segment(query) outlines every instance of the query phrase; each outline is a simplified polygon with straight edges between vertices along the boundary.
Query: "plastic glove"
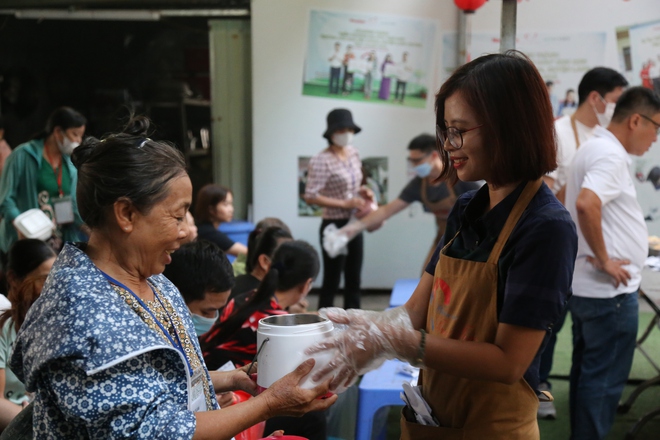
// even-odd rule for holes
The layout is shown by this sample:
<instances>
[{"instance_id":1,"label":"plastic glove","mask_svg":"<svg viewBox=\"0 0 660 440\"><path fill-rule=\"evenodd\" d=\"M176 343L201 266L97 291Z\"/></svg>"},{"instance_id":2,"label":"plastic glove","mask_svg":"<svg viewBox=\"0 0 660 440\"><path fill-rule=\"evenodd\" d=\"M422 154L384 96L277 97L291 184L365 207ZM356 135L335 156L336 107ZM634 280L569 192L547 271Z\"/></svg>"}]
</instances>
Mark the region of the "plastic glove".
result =
<instances>
[{"instance_id":1,"label":"plastic glove","mask_svg":"<svg viewBox=\"0 0 660 440\"><path fill-rule=\"evenodd\" d=\"M334 376L330 384L331 391L350 386L359 376L379 367L385 360L396 358L406 361L412 361L417 358L419 342L418 332L414 329L406 308L402 306L382 312L367 311L356 309L345 310L338 308L325 308L320 310L320 314L336 324L336 334L322 342L316 344L306 350L306 354L312 354L333 349L334 353L329 363L315 373L312 379L317 382L326 377Z\"/></svg>"},{"instance_id":2,"label":"plastic glove","mask_svg":"<svg viewBox=\"0 0 660 440\"><path fill-rule=\"evenodd\" d=\"M352 240L356 236L362 232L366 229L366 225L362 222L354 219L337 231L337 234L342 235L347 237L348 241Z\"/></svg>"},{"instance_id":3,"label":"plastic glove","mask_svg":"<svg viewBox=\"0 0 660 440\"><path fill-rule=\"evenodd\" d=\"M347 246L349 240L344 234L340 234L335 224L329 224L323 231L323 247L330 257L330 258L334 258L340 255L345 255L348 253Z\"/></svg>"}]
</instances>

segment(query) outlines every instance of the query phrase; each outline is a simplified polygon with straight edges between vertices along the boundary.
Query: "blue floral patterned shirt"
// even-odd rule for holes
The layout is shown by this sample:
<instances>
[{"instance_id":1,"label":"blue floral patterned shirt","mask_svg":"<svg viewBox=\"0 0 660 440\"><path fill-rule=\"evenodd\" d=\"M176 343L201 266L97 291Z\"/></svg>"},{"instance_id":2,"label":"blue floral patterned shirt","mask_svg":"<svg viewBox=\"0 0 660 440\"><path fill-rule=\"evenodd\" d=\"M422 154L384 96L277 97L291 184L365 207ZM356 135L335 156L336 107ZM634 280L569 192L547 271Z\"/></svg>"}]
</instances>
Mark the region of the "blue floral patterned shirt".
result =
<instances>
[{"instance_id":1,"label":"blue floral patterned shirt","mask_svg":"<svg viewBox=\"0 0 660 440\"><path fill-rule=\"evenodd\" d=\"M148 327L119 295L78 245L67 243L58 257L45 285L41 296L30 310L19 332L11 362L11 368L26 385L27 390L36 393L33 424L35 438L62 439L113 439L117 438L152 439L191 439L197 423L193 412L188 410L187 367L178 351L164 342L162 337ZM189 335L196 334L188 310L177 289L161 274L148 279L171 304L183 321ZM199 345L193 336L195 349L201 359ZM215 395L213 388L209 385L211 395ZM218 409L217 402L213 401L214 409ZM209 384L210 378L204 366Z\"/></svg>"}]
</instances>

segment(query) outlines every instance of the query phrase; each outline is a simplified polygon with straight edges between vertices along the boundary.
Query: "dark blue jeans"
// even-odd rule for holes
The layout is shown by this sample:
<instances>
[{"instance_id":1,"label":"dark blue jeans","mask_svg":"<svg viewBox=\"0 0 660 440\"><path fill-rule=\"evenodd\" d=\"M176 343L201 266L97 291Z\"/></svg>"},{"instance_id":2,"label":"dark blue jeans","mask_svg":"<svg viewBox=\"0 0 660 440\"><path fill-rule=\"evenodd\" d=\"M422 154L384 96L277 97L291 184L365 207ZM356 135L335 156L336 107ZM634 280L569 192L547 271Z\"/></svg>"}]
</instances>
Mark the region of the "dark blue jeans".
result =
<instances>
[{"instance_id":1,"label":"dark blue jeans","mask_svg":"<svg viewBox=\"0 0 660 440\"><path fill-rule=\"evenodd\" d=\"M599 440L605 438L613 423L617 407L629 375L632 364L638 327L638 293L634 292L607 299L585 298L573 296L569 301L569 307L573 321L573 351L570 384L571 439Z\"/></svg>"}]
</instances>

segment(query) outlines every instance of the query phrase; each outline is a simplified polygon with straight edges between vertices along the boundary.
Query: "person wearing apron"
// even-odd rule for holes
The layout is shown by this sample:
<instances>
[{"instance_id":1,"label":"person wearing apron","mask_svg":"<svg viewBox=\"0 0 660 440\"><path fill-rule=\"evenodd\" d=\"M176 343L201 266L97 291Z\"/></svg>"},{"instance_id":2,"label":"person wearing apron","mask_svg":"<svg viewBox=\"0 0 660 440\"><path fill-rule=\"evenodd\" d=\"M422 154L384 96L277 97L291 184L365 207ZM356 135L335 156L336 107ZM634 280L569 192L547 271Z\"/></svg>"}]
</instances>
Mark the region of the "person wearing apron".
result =
<instances>
[{"instance_id":1,"label":"person wearing apron","mask_svg":"<svg viewBox=\"0 0 660 440\"><path fill-rule=\"evenodd\" d=\"M468 181L486 180L484 187L459 197L447 220L447 230L410 300L404 306L382 312L324 310L320 312L335 322L348 325L349 330L309 350L335 349L337 353L327 367L313 376L334 375L331 389L351 382L356 376L377 367L385 359L398 358L422 367L420 376L421 392L439 426L419 424L407 405L402 413L401 439L539 439L536 415L539 399L551 399L551 395L538 392L538 365L541 347L566 304L577 248L576 228L565 209L540 178L556 166L551 106L544 82L531 61L517 52L483 56L459 68L445 83L436 97L438 143L445 166L440 179Z\"/></svg>"}]
</instances>

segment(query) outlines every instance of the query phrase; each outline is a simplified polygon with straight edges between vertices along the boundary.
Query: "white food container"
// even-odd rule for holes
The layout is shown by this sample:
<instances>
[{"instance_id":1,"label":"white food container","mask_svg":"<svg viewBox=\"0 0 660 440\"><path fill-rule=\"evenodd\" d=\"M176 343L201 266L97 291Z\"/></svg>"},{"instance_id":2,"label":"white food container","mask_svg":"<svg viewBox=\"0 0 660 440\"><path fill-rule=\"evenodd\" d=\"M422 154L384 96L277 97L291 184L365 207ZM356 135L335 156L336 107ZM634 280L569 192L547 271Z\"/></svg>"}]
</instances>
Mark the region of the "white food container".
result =
<instances>
[{"instance_id":1,"label":"white food container","mask_svg":"<svg viewBox=\"0 0 660 440\"><path fill-rule=\"evenodd\" d=\"M321 353L311 356L304 353L308 347L332 335L333 323L327 319L315 314L288 314L271 316L260 320L258 325L257 336L258 366L257 385L265 389L269 387L277 380L296 369L305 360L313 357L317 360L314 368L301 384L302 388L310 389L318 384L310 379L316 370L328 363L332 355L331 351Z\"/></svg>"},{"instance_id":2,"label":"white food container","mask_svg":"<svg viewBox=\"0 0 660 440\"><path fill-rule=\"evenodd\" d=\"M26 211L16 217L13 222L14 226L27 238L45 240L49 239L52 235L54 225L52 221L44 212L39 209L34 208Z\"/></svg>"}]
</instances>

